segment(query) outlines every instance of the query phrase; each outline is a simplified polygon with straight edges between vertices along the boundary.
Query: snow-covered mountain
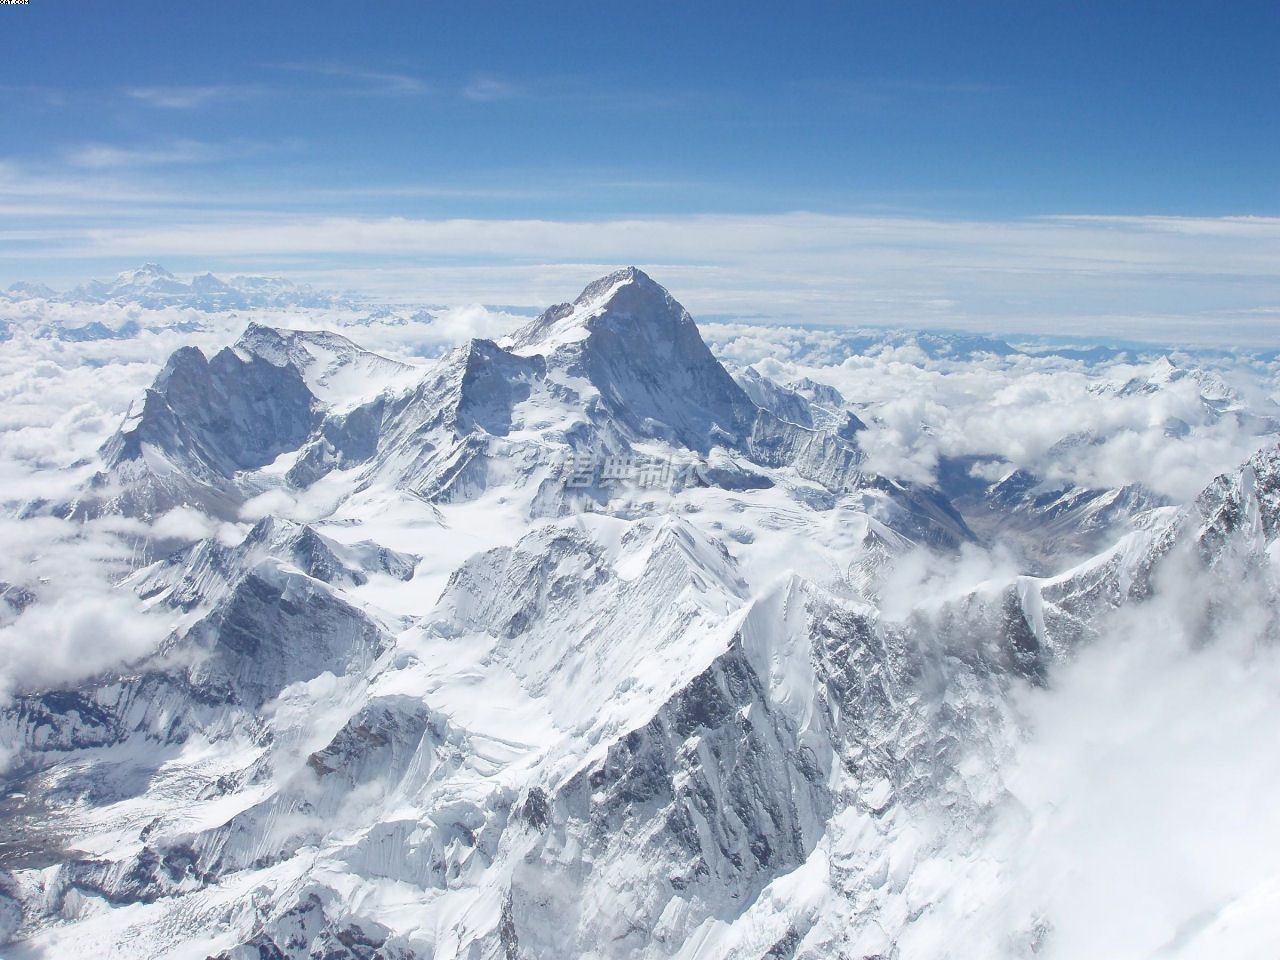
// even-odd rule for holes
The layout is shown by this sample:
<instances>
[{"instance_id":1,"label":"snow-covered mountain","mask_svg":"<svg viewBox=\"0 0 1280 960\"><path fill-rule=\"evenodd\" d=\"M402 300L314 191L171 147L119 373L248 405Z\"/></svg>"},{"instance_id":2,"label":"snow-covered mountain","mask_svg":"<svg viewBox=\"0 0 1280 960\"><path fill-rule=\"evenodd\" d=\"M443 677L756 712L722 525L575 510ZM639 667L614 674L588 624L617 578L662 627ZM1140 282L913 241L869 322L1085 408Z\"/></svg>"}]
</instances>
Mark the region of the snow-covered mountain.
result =
<instances>
[{"instance_id":1,"label":"snow-covered mountain","mask_svg":"<svg viewBox=\"0 0 1280 960\"><path fill-rule=\"evenodd\" d=\"M688 313L648 276L632 267L592 283L574 303L554 306L503 343L474 339L423 371L368 353L336 334L251 328L233 345L208 358L195 347L177 351L101 453L103 467L78 501L54 506L55 512L87 516L109 511L150 518L183 504L232 520L249 500L272 490L294 492L322 487L343 500L389 486L430 502L470 500L499 485L527 499L529 515L562 514L583 501L604 502L610 479L591 468L586 482L566 486L564 472L576 459L637 465L683 463L682 480L736 491L779 487L788 498L828 502L856 495L867 513L914 540L955 546L972 535L941 493L862 472L855 430L796 424L754 402L707 349Z\"/></svg>"},{"instance_id":2,"label":"snow-covered mountain","mask_svg":"<svg viewBox=\"0 0 1280 960\"><path fill-rule=\"evenodd\" d=\"M78 465L76 495L28 498L19 524L109 531L133 544L130 567L109 592L137 635L156 638L110 665L14 686L0 711L0 934L8 958L83 955L147 958L899 958L1084 956L1077 899L1038 872L1073 797L1029 791L1043 702L1091 651L1133 649L1116 638L1186 626L1197 650L1240 649L1256 664L1280 629L1280 447L1271 443L1181 505L1144 489L1060 489L1023 472L985 480L957 459L931 484L875 472L857 397L805 376L781 383L747 367L730 375L679 302L641 270L610 273L502 340L473 339L438 359L410 364L382 357L334 333L251 325L230 347L178 349L91 463ZM1207 957L1223 928L1265 938L1277 896L1265 868L1249 867L1138 931L1117 956ZM980 539L1015 532L1093 555L1043 576L976 561ZM4 583L2 629L17 629L48 607L41 581Z\"/></svg>"},{"instance_id":3,"label":"snow-covered mountain","mask_svg":"<svg viewBox=\"0 0 1280 960\"><path fill-rule=\"evenodd\" d=\"M122 272L110 281L90 280L61 294L43 284L24 282L12 284L4 294L10 300L38 299L74 303L132 303L148 308L176 306L208 311L293 306L330 306L340 301L334 295L281 278L236 276L223 280L210 273L196 275L183 281L157 263L147 263Z\"/></svg>"}]
</instances>

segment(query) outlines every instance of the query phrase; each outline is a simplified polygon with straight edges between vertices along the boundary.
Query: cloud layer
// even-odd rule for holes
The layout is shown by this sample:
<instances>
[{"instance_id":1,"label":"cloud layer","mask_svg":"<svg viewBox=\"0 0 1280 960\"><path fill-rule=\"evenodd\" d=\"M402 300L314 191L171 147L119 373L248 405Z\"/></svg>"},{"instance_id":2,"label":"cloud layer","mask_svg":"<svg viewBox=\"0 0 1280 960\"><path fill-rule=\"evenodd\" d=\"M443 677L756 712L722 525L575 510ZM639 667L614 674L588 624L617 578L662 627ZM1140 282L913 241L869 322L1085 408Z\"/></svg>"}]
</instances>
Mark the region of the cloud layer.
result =
<instances>
[{"instance_id":1,"label":"cloud layer","mask_svg":"<svg viewBox=\"0 0 1280 960\"><path fill-rule=\"evenodd\" d=\"M263 267L306 280L322 279L381 296L425 302L496 302L543 306L607 269L629 262L644 266L701 316L763 317L821 324L881 324L953 329L1123 337L1189 344L1280 345L1280 218L1057 217L988 221L802 213L652 217L593 221L320 216L260 208L194 218L177 211L183 195L158 188L152 202L111 178L75 191L73 181L32 181L12 171L0 179L0 204L20 209L87 201L134 213L92 226L66 222L0 230L0 272L18 280L51 261L119 266L156 257L241 272ZM74 155L97 173L110 172L131 159L154 160L172 150L188 158L191 144L153 148L134 156L87 145ZM245 196L247 207L266 198Z\"/></svg>"}]
</instances>

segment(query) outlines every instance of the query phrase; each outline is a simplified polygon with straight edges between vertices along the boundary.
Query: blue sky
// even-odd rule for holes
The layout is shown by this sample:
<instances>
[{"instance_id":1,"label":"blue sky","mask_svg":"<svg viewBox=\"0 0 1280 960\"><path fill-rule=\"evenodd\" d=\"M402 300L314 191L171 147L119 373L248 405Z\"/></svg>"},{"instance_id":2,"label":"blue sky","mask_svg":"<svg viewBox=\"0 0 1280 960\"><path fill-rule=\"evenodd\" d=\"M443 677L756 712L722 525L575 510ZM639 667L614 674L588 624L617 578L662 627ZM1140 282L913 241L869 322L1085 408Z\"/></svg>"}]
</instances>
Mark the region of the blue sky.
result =
<instances>
[{"instance_id":1,"label":"blue sky","mask_svg":"<svg viewBox=\"0 0 1280 960\"><path fill-rule=\"evenodd\" d=\"M622 259L670 269L718 312L750 312L722 293L785 260L760 297L760 312L794 313L827 293L822 314L893 312L909 270L926 270L919 297L974 322L1025 315L1105 316L1270 309L1280 303L1279 281L1264 259L1280 252L1280 4L1264 3L532 3L128 2L37 0L0 10L5 118L0 139L0 280L34 277L57 281L112 272L145 257L180 269L269 270L428 299L479 297L487 274L498 296L536 301L563 278ZM1147 270L1142 279L1080 285L1083 264L1116 256L1116 227L1083 217L1122 217L1120 254ZM1001 266L1043 270L1055 255L1077 279L1056 272L1049 299L978 275ZM840 238L786 246L798 215L834 219ZM896 249L912 253L850 288L837 283ZM990 240L992 224L1007 226L994 250L970 265L975 229ZM1201 263L1176 297L1158 286L1158 275ZM758 238L752 256L728 254L746 236ZM1255 262L1241 278L1231 266L1243 249ZM1169 222L1180 223L1178 251L1168 251ZM897 269L904 279L876 289L876 278ZM905 299L902 319L924 316ZM1017 267L1031 245L1037 262Z\"/></svg>"}]
</instances>

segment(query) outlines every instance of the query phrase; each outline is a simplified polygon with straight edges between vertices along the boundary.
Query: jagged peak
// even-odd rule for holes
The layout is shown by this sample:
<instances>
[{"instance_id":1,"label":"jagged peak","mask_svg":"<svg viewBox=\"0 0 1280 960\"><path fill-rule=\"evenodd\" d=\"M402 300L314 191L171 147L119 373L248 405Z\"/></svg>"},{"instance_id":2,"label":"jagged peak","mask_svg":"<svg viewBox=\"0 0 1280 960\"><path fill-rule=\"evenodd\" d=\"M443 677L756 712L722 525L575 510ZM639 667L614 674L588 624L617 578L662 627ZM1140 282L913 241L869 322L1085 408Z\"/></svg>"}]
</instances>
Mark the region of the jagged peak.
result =
<instances>
[{"instance_id":1,"label":"jagged peak","mask_svg":"<svg viewBox=\"0 0 1280 960\"><path fill-rule=\"evenodd\" d=\"M620 286L634 284L646 289L659 292L665 296L669 296L668 291L637 267L629 266L615 271L589 283L574 301L577 306L612 296Z\"/></svg>"},{"instance_id":2,"label":"jagged peak","mask_svg":"<svg viewBox=\"0 0 1280 960\"><path fill-rule=\"evenodd\" d=\"M298 373L314 396L332 409L349 409L385 390L406 390L420 379L420 370L410 365L366 350L345 336L328 330L281 328L251 322L230 349L244 362L264 361L276 367L291 367Z\"/></svg>"},{"instance_id":3,"label":"jagged peak","mask_svg":"<svg viewBox=\"0 0 1280 960\"><path fill-rule=\"evenodd\" d=\"M640 436L662 437L691 449L705 450L719 438L738 446L749 436L759 410L706 346L690 314L659 284L635 266L613 272L590 283L573 303L554 306L502 344L509 351L524 357L543 356L548 366L589 380L612 415Z\"/></svg>"},{"instance_id":4,"label":"jagged peak","mask_svg":"<svg viewBox=\"0 0 1280 960\"><path fill-rule=\"evenodd\" d=\"M527 356L514 352L491 340L480 338L473 338L451 350L442 358L433 375L419 383L418 390L433 391L441 383L451 383L452 398L449 402L450 409L455 415L459 406L474 398L471 393L477 388L487 397L494 387L481 385L497 380L505 382L508 388L514 383L545 375L547 362L541 355L535 354Z\"/></svg>"},{"instance_id":5,"label":"jagged peak","mask_svg":"<svg viewBox=\"0 0 1280 960\"><path fill-rule=\"evenodd\" d=\"M289 519L269 514L257 521L241 542L241 546L270 542L282 536L287 537L298 535L305 526Z\"/></svg>"},{"instance_id":6,"label":"jagged peak","mask_svg":"<svg viewBox=\"0 0 1280 960\"><path fill-rule=\"evenodd\" d=\"M241 355L256 355L282 366L289 361L286 356L281 356L282 351L286 351L290 342L299 331L283 329L251 321L230 348Z\"/></svg>"},{"instance_id":7,"label":"jagged peak","mask_svg":"<svg viewBox=\"0 0 1280 960\"><path fill-rule=\"evenodd\" d=\"M1187 375L1187 371L1174 362L1166 355L1159 358L1150 365L1148 372L1148 382L1157 384L1168 383Z\"/></svg>"},{"instance_id":8,"label":"jagged peak","mask_svg":"<svg viewBox=\"0 0 1280 960\"><path fill-rule=\"evenodd\" d=\"M331 331L287 328L276 327L251 321L231 348L243 354L253 354L280 366L292 361L303 366L303 358L291 355L290 349L299 346L309 346L341 351L351 355L369 353L353 341L342 335ZM399 363L388 359L387 363Z\"/></svg>"},{"instance_id":9,"label":"jagged peak","mask_svg":"<svg viewBox=\"0 0 1280 960\"><path fill-rule=\"evenodd\" d=\"M667 326L674 332L681 326L693 327L693 321L682 305L678 303L664 287L638 268L630 266L608 274L589 283L572 303L557 303L516 333L510 341L517 348L553 346L584 339L595 322L602 318L615 318L626 322L640 321Z\"/></svg>"},{"instance_id":10,"label":"jagged peak","mask_svg":"<svg viewBox=\"0 0 1280 960\"><path fill-rule=\"evenodd\" d=\"M474 360L487 360L499 353L507 352L493 340L485 338L472 337L455 349L455 355L466 362L470 362Z\"/></svg>"},{"instance_id":11,"label":"jagged peak","mask_svg":"<svg viewBox=\"0 0 1280 960\"><path fill-rule=\"evenodd\" d=\"M473 337L452 348L440 358L433 370L434 375L449 378L462 378L475 370L483 368L512 354L500 344L485 338Z\"/></svg>"},{"instance_id":12,"label":"jagged peak","mask_svg":"<svg viewBox=\"0 0 1280 960\"><path fill-rule=\"evenodd\" d=\"M171 378L183 371L208 366L208 356L197 346L188 344L180 347L171 354L152 385L151 390L162 390Z\"/></svg>"},{"instance_id":13,"label":"jagged peak","mask_svg":"<svg viewBox=\"0 0 1280 960\"><path fill-rule=\"evenodd\" d=\"M677 320L688 319L688 313L671 295L668 290L641 270L633 266L616 271L588 284L574 302L575 312L586 310L596 315L606 312L617 312L635 318L669 317Z\"/></svg>"},{"instance_id":14,"label":"jagged peak","mask_svg":"<svg viewBox=\"0 0 1280 960\"><path fill-rule=\"evenodd\" d=\"M55 291L44 283L32 281L19 281L12 284L7 288L9 292L27 297L49 299L57 295Z\"/></svg>"},{"instance_id":15,"label":"jagged peak","mask_svg":"<svg viewBox=\"0 0 1280 960\"><path fill-rule=\"evenodd\" d=\"M198 292L225 291L234 290L231 286L211 272L207 272L194 276L191 281L191 288Z\"/></svg>"},{"instance_id":16,"label":"jagged peak","mask_svg":"<svg viewBox=\"0 0 1280 960\"><path fill-rule=\"evenodd\" d=\"M137 267L119 273L116 279L117 283L128 283L151 278L175 279L174 275L160 264L153 262L146 262Z\"/></svg>"},{"instance_id":17,"label":"jagged peak","mask_svg":"<svg viewBox=\"0 0 1280 960\"><path fill-rule=\"evenodd\" d=\"M243 341L247 338L251 338L264 335L271 336L280 336L283 332L278 328L251 320L246 327L239 339Z\"/></svg>"}]
</instances>

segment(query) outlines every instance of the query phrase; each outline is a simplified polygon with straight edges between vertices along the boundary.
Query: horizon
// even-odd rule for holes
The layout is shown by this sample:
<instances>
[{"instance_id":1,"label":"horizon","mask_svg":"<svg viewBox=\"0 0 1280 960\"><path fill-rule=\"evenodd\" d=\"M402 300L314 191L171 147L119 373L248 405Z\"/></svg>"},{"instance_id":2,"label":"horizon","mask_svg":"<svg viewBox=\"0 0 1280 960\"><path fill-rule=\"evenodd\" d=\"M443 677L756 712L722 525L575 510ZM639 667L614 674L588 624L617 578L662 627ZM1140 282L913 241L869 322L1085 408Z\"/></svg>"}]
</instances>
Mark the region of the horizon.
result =
<instances>
[{"instance_id":1,"label":"horizon","mask_svg":"<svg viewBox=\"0 0 1280 960\"><path fill-rule=\"evenodd\" d=\"M901 334L983 339L1035 355L1039 352L1093 347L1144 352L1185 353L1196 356L1222 355L1267 356L1280 350L1272 338L1263 336L1255 341L1242 340L1231 346L1223 346L1210 339L1157 340L1095 332L1043 332L974 327L923 326L871 320L859 323L821 323L798 318L786 321L764 316L702 313L689 311L699 326L741 326L835 332L851 335L865 333L884 335ZM74 299L95 283L107 286L148 270L189 285L197 278L208 277L229 285L246 280L292 281L285 277L225 273L220 276L210 271L175 273L160 263L149 261L118 272L114 277L88 277L60 289L48 288L54 300L68 303L107 304L156 310L194 308L177 293L172 303L154 306L141 304L127 296L116 295L102 301ZM486 302L448 304L426 300L378 298L353 289L337 290L302 282L293 288L335 300L334 307L446 310L455 307L472 308L516 318L533 319L552 306L572 302L572 298L525 304ZM605 268L581 284L582 288L622 269L637 269L672 293L666 285L642 268L634 266ZM36 281L17 281L4 292L30 295L29 287L44 286ZM323 307L299 308L302 317L318 311L317 321L323 320ZM201 313L215 309L210 306L196 306ZM238 308L224 306L223 310L234 313Z\"/></svg>"}]
</instances>

